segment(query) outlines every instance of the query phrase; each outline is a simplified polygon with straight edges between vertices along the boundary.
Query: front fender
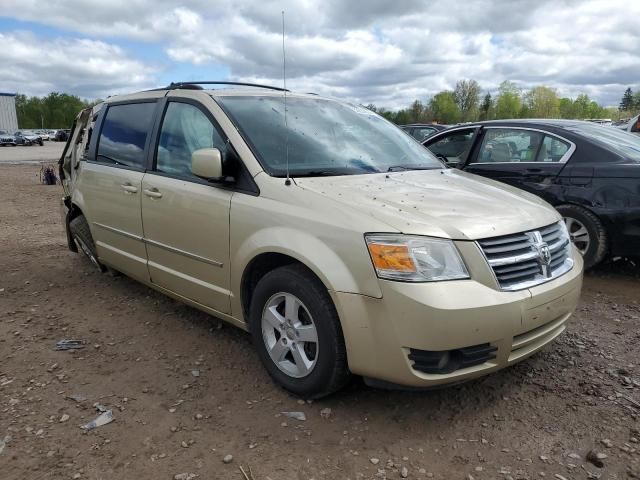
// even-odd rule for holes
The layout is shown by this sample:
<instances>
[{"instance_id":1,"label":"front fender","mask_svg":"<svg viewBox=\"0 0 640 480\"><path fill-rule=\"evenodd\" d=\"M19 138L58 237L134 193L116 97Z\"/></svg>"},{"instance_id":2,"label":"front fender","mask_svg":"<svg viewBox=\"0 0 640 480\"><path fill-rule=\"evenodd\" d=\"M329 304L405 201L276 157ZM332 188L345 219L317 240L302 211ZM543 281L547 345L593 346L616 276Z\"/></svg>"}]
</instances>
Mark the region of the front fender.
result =
<instances>
[{"instance_id":1,"label":"front fender","mask_svg":"<svg viewBox=\"0 0 640 480\"><path fill-rule=\"evenodd\" d=\"M243 240L231 254L231 278L232 290L235 294L232 300L232 308L235 316L242 316L242 306L240 296L243 275L252 260L264 253L278 253L294 258L312 270L330 291L364 294L371 297L381 298L382 294L376 275L367 252L363 237L355 241L356 234L336 244L340 253L320 238L304 231L284 226L273 226L258 230Z\"/></svg>"}]
</instances>

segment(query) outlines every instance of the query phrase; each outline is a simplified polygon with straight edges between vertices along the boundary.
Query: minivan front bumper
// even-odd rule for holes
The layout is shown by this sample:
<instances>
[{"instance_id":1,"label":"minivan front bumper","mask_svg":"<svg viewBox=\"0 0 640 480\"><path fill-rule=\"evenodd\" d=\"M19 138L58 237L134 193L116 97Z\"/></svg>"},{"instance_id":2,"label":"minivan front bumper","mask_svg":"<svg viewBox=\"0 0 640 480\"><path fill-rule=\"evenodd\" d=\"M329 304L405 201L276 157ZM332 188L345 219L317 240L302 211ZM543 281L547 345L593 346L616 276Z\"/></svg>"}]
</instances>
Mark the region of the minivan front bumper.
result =
<instances>
[{"instance_id":1,"label":"minivan front bumper","mask_svg":"<svg viewBox=\"0 0 640 480\"><path fill-rule=\"evenodd\" d=\"M353 373L388 383L410 387L427 387L467 380L507 367L535 353L562 333L578 302L582 283L583 263L579 254L574 250L575 264L569 272L549 282L524 290L512 292L500 291L471 279L467 280L427 283L406 283L380 280L383 298L373 298L361 295L338 292L331 293L340 317L347 348L349 367Z\"/></svg>"}]
</instances>

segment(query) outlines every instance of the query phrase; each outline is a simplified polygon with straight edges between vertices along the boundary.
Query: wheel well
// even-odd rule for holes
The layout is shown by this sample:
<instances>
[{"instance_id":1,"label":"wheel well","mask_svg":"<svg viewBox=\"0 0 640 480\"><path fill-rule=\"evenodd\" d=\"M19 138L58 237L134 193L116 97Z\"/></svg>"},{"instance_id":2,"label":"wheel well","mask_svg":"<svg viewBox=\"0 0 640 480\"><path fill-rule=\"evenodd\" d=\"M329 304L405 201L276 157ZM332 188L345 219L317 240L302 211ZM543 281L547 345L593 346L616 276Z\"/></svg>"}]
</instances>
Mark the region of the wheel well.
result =
<instances>
[{"instance_id":1,"label":"wheel well","mask_svg":"<svg viewBox=\"0 0 640 480\"><path fill-rule=\"evenodd\" d=\"M260 280L268 273L276 269L287 265L296 264L302 265L317 278L320 283L323 283L311 269L298 260L285 254L271 252L261 254L254 258L245 269L241 283L241 299L244 317L248 321L251 300L255 288Z\"/></svg>"},{"instance_id":2,"label":"wheel well","mask_svg":"<svg viewBox=\"0 0 640 480\"><path fill-rule=\"evenodd\" d=\"M67 236L68 248L72 251L78 253L78 248L76 244L71 235L69 224L72 220L80 215L84 214L76 204L70 202L70 200L65 199L65 203L68 201L69 212L67 217L65 221L66 221L65 230L66 228Z\"/></svg>"},{"instance_id":3,"label":"wheel well","mask_svg":"<svg viewBox=\"0 0 640 480\"><path fill-rule=\"evenodd\" d=\"M70 221L80 215L83 215L83 213L79 207L75 204L71 203L68 220Z\"/></svg>"}]
</instances>

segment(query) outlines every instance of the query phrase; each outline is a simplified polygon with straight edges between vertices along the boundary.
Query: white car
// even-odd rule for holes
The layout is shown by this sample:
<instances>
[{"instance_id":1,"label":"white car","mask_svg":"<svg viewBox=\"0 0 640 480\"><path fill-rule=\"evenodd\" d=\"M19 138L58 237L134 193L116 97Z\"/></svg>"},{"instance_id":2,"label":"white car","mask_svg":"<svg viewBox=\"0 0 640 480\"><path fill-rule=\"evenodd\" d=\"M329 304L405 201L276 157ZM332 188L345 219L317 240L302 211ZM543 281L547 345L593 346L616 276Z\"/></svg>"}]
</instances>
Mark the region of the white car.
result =
<instances>
[{"instance_id":1,"label":"white car","mask_svg":"<svg viewBox=\"0 0 640 480\"><path fill-rule=\"evenodd\" d=\"M46 130L38 130L35 132L37 136L38 136L43 139L42 140L46 141L50 140L49 132Z\"/></svg>"}]
</instances>

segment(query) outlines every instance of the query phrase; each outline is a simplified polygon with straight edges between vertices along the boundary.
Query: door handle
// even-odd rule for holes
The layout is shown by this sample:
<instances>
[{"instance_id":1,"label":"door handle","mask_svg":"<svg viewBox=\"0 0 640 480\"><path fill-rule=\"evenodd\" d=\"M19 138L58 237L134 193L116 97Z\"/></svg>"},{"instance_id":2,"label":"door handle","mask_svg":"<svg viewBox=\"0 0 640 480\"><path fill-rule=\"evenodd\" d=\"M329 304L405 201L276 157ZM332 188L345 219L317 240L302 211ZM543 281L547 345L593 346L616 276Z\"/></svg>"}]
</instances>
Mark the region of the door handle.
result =
<instances>
[{"instance_id":1,"label":"door handle","mask_svg":"<svg viewBox=\"0 0 640 480\"><path fill-rule=\"evenodd\" d=\"M145 195L151 198L156 198L158 199L162 197L162 193L155 188L150 188L152 189L144 189L143 191Z\"/></svg>"},{"instance_id":2,"label":"door handle","mask_svg":"<svg viewBox=\"0 0 640 480\"><path fill-rule=\"evenodd\" d=\"M122 189L127 193L137 193L138 189L138 188L130 183L126 183L121 185Z\"/></svg>"}]
</instances>

